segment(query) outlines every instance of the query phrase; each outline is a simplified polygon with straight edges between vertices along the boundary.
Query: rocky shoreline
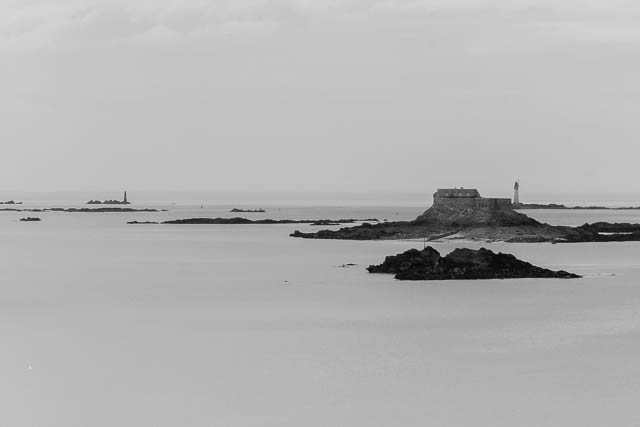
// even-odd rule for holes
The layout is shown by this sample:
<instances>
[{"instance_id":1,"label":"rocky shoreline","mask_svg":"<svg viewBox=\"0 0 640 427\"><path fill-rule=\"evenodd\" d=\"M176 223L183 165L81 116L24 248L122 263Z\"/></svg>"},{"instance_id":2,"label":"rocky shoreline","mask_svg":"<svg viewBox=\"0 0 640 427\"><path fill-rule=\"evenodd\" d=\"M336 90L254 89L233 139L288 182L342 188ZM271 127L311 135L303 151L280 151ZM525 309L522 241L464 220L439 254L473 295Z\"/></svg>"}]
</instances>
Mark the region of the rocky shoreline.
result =
<instances>
[{"instance_id":1,"label":"rocky shoreline","mask_svg":"<svg viewBox=\"0 0 640 427\"><path fill-rule=\"evenodd\" d=\"M529 278L580 278L581 276L563 271L555 271L535 266L527 262L518 259L511 254L497 253L483 248L476 250L461 248L456 249L444 257L436 250L429 246L422 250L412 249L398 255L386 257L383 263L379 265L371 265L366 269L371 273L381 273L394 274L396 279L401 280L466 280L489 279Z\"/></svg>"}]
</instances>

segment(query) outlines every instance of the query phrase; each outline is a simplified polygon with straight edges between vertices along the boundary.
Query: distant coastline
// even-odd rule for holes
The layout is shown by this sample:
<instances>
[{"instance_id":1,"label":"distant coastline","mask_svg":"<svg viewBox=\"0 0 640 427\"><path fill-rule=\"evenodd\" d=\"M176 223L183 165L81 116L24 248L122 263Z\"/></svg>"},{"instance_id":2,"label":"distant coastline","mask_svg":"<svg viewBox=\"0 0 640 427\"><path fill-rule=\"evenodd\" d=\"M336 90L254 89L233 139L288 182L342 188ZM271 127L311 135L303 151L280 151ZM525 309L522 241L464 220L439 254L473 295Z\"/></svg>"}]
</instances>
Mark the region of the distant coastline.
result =
<instances>
[{"instance_id":1,"label":"distant coastline","mask_svg":"<svg viewBox=\"0 0 640 427\"><path fill-rule=\"evenodd\" d=\"M96 200L91 200L86 203L86 204L91 205L127 205L131 204L131 203L127 201L109 200L102 201Z\"/></svg>"},{"instance_id":2,"label":"distant coastline","mask_svg":"<svg viewBox=\"0 0 640 427\"><path fill-rule=\"evenodd\" d=\"M359 222L379 222L379 220L374 218L364 219L339 219L335 220L331 219L303 219L299 220L285 219L276 220L276 219L251 220L246 218L237 217L233 218L192 218L171 220L161 222L161 224L169 224L212 225L255 224L306 224L320 226L327 226L347 224L353 224ZM131 221L126 224L158 224L158 222L150 221Z\"/></svg>"},{"instance_id":3,"label":"distant coastline","mask_svg":"<svg viewBox=\"0 0 640 427\"><path fill-rule=\"evenodd\" d=\"M7 208L0 208L0 211L27 212L78 212L82 213L99 212L158 212L158 209L151 209L147 208L143 209L126 208L118 207L101 207L99 208L43 208L41 209L37 208L29 209ZM166 211L166 209L162 209L161 211Z\"/></svg>"},{"instance_id":4,"label":"distant coastline","mask_svg":"<svg viewBox=\"0 0 640 427\"><path fill-rule=\"evenodd\" d=\"M229 211L232 213L266 213L266 210L259 208L261 209L254 209L252 210L248 209L244 209L234 208Z\"/></svg>"},{"instance_id":5,"label":"distant coastline","mask_svg":"<svg viewBox=\"0 0 640 427\"><path fill-rule=\"evenodd\" d=\"M550 203L548 204L526 203L521 203L514 208L515 210L528 209L545 209L568 210L640 210L640 206L617 207L595 206L567 206L563 204Z\"/></svg>"},{"instance_id":6,"label":"distant coastline","mask_svg":"<svg viewBox=\"0 0 640 427\"><path fill-rule=\"evenodd\" d=\"M108 200L101 201L99 200L91 200L86 203L86 204L95 205L127 205L131 204L128 200L126 191L124 191L123 198L121 201L112 199Z\"/></svg>"}]
</instances>

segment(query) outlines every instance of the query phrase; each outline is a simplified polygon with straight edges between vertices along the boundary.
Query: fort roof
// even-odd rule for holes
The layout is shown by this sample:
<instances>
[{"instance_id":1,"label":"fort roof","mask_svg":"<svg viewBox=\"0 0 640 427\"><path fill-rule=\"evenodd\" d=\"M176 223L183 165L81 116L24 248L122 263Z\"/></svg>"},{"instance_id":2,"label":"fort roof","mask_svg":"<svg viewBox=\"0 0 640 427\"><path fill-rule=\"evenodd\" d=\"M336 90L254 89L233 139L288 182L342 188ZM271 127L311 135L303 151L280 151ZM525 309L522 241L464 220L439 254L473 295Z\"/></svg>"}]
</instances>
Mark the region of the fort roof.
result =
<instances>
[{"instance_id":1,"label":"fort roof","mask_svg":"<svg viewBox=\"0 0 640 427\"><path fill-rule=\"evenodd\" d=\"M454 188L452 189L438 189L434 195L434 198L477 198L481 197L477 189Z\"/></svg>"}]
</instances>

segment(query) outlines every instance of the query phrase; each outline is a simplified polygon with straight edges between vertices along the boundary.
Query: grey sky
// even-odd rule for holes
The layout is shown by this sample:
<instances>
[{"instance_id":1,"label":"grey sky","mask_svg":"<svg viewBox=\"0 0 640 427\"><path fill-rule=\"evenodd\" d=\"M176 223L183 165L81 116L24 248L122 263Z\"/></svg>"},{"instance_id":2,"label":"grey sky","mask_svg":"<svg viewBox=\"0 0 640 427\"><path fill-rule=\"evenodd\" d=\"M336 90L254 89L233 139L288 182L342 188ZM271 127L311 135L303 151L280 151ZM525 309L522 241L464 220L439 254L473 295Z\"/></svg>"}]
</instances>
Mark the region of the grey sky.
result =
<instances>
[{"instance_id":1,"label":"grey sky","mask_svg":"<svg viewBox=\"0 0 640 427\"><path fill-rule=\"evenodd\" d=\"M640 103L640 3L628 1L312 0L300 1L244 0L222 1L168 0L0 0L0 99L2 159L0 190L136 188L141 189L352 191L380 190L431 191L435 186L474 185L490 195L510 190L513 179L520 177L533 192L638 192L636 165L640 150L637 108Z\"/></svg>"}]
</instances>

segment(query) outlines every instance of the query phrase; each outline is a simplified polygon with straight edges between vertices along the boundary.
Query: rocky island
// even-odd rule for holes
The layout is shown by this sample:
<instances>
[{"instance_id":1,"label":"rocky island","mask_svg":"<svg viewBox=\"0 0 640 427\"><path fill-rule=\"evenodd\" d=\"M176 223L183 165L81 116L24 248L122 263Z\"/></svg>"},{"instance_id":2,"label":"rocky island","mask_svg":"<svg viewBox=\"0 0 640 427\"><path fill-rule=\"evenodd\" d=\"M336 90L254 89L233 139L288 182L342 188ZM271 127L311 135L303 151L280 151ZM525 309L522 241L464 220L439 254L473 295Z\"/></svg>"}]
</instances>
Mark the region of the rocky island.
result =
<instances>
[{"instance_id":1,"label":"rocky island","mask_svg":"<svg viewBox=\"0 0 640 427\"><path fill-rule=\"evenodd\" d=\"M459 248L442 257L438 251L429 246L422 250L412 249L398 255L386 257L382 264L369 266L367 270L371 273L382 273L395 274L395 278L399 280L460 280L524 278L560 278L565 279L582 277L562 270L554 271L536 266L521 260L510 254L498 253L482 248L478 250Z\"/></svg>"},{"instance_id":2,"label":"rocky island","mask_svg":"<svg viewBox=\"0 0 640 427\"><path fill-rule=\"evenodd\" d=\"M591 225L587 224L580 227L556 226L541 223L514 209L510 199L502 198L483 198L476 189L437 189L432 207L412 221L388 222L373 224L365 223L359 226L347 227L336 230L323 230L305 233L296 230L291 237L323 239L373 240L396 239L425 239L430 241L442 239L464 239L484 241L525 242L592 242L640 240L640 225L600 223Z\"/></svg>"}]
</instances>

